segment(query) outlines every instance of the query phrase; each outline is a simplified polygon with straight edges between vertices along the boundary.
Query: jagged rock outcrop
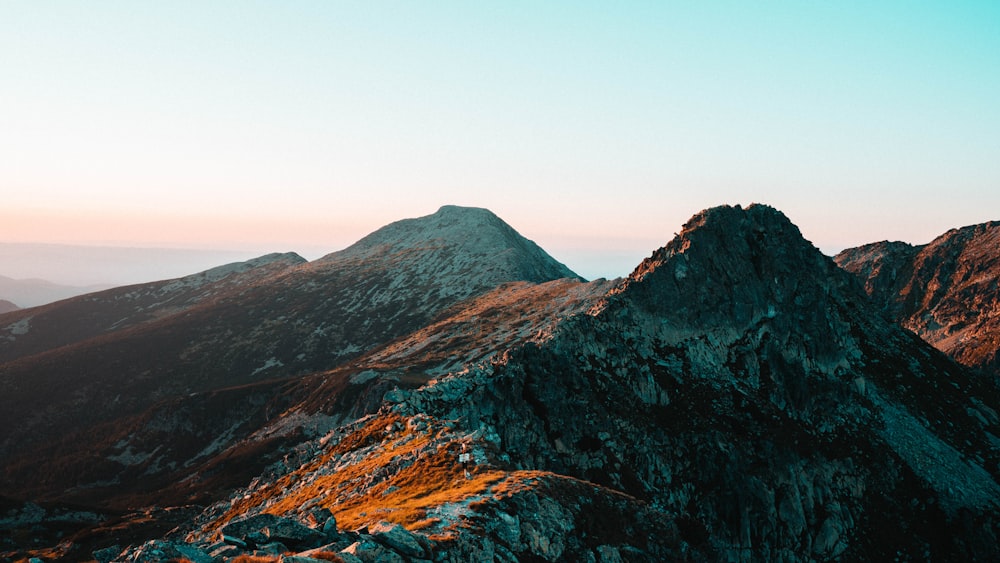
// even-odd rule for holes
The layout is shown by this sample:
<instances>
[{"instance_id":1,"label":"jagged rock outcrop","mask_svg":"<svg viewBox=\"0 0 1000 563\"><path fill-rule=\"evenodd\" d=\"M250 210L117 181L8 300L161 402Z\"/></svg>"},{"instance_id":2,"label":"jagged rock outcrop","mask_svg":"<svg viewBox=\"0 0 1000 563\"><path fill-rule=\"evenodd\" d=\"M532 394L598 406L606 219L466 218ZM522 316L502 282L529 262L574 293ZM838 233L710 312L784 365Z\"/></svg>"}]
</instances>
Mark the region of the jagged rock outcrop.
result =
<instances>
[{"instance_id":1,"label":"jagged rock outcrop","mask_svg":"<svg viewBox=\"0 0 1000 563\"><path fill-rule=\"evenodd\" d=\"M837 263L860 279L871 297L891 319L915 333L962 364L979 369L1000 381L1000 254L1000 222L990 222L948 231L927 245L915 246L899 242L881 242L845 250L833 258Z\"/></svg>"},{"instance_id":2,"label":"jagged rock outcrop","mask_svg":"<svg viewBox=\"0 0 1000 563\"><path fill-rule=\"evenodd\" d=\"M997 393L904 331L882 321L852 280L809 244L783 215L765 206L713 209L693 218L681 235L646 261L588 315L574 317L559 326L551 340L518 348L492 367L446 378L399 401L403 413L419 410L499 437L498 446L517 468L543 469L584 479L642 498L687 522L687 541L699 536L724 559L799 559L836 557L993 558L999 503Z\"/></svg>"}]
</instances>

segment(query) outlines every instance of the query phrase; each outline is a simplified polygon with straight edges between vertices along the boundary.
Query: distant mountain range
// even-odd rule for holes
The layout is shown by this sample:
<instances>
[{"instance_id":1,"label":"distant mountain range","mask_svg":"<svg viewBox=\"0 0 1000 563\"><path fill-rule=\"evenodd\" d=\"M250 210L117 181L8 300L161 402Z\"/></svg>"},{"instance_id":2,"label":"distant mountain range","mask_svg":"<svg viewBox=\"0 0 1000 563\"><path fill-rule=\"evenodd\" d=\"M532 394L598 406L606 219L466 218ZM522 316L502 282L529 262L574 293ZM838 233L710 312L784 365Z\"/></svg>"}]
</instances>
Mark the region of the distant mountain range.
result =
<instances>
[{"instance_id":1,"label":"distant mountain range","mask_svg":"<svg viewBox=\"0 0 1000 563\"><path fill-rule=\"evenodd\" d=\"M46 280L36 279L16 279L0 276L0 299L21 308L26 308L51 303L56 301L107 289L108 285L80 286L70 286L57 284ZM6 312L1 305L0 312Z\"/></svg>"},{"instance_id":2,"label":"distant mountain range","mask_svg":"<svg viewBox=\"0 0 1000 563\"><path fill-rule=\"evenodd\" d=\"M777 209L755 205L704 210L624 279L585 282L487 210L447 206L430 216L392 223L346 249L309 263L294 254L271 255L174 280L117 288L0 316L0 486L1 551L9 556L108 561L223 561L249 554L271 562L291 552L302 560L386 561L941 560L994 560L1000 557L1000 390L994 380L996 347L970 346L990 335L997 275L993 224L952 231L925 248L884 243L825 257Z\"/></svg>"},{"instance_id":3,"label":"distant mountain range","mask_svg":"<svg viewBox=\"0 0 1000 563\"><path fill-rule=\"evenodd\" d=\"M0 299L6 299L22 307L38 306L66 298L116 286L173 278L210 268L222 264L254 258L257 253L238 251L167 248L141 248L0 242Z\"/></svg>"}]
</instances>

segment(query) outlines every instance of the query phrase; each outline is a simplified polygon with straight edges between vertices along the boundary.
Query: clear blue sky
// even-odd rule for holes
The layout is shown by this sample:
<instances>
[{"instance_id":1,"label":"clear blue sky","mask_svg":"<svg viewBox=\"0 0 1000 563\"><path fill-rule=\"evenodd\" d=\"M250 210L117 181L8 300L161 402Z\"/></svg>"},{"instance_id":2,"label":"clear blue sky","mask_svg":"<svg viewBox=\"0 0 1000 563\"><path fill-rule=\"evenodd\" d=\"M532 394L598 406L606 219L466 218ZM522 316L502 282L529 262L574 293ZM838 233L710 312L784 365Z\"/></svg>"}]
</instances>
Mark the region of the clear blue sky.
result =
<instances>
[{"instance_id":1,"label":"clear blue sky","mask_svg":"<svg viewBox=\"0 0 1000 563\"><path fill-rule=\"evenodd\" d=\"M1000 1L984 2L283 2L90 2L0 1L0 241L173 246L299 252L310 257L338 249L391 220L428 214L447 203L488 207L586 277L624 275L700 209L724 203L767 202L783 211L825 252L886 238L923 244L949 228L1000 218Z\"/></svg>"}]
</instances>

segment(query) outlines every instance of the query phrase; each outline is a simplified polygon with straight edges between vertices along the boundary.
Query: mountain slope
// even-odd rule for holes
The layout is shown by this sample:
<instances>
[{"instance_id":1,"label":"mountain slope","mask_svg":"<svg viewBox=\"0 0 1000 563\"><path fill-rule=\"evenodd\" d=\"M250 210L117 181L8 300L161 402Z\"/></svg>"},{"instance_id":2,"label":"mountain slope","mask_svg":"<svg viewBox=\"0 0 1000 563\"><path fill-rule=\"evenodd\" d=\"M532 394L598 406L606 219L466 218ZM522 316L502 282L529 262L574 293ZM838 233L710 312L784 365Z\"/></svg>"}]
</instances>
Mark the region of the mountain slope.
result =
<instances>
[{"instance_id":1,"label":"mountain slope","mask_svg":"<svg viewBox=\"0 0 1000 563\"><path fill-rule=\"evenodd\" d=\"M994 530L999 496L997 394L920 342L878 319L852 281L803 239L787 219L763 205L747 209L717 208L694 217L679 237L642 264L593 314L564 323L551 342L525 347L508 362L466 384L461 377L449 383L462 391L425 391L418 402L424 412L466 421L484 435L494 435L516 465L568 474L633 494L684 518L693 529L709 531L710 542L723 558L854 557L896 553L995 555ZM981 523L968 527L962 514L974 513ZM884 527L884 514L895 514L891 530Z\"/></svg>"},{"instance_id":2,"label":"mountain slope","mask_svg":"<svg viewBox=\"0 0 1000 563\"><path fill-rule=\"evenodd\" d=\"M964 365L980 369L996 377L1000 377L1000 275L1000 222L990 222L951 230L924 246L882 242L845 250L833 258L839 265L855 275L863 282L868 293L890 318L917 334Z\"/></svg>"},{"instance_id":3,"label":"mountain slope","mask_svg":"<svg viewBox=\"0 0 1000 563\"><path fill-rule=\"evenodd\" d=\"M502 561L823 560L996 560L1000 555L1000 395L997 388L882 316L854 278L812 246L783 214L766 206L712 208L693 216L679 235L620 281L584 283L574 280L505 284L440 310L438 317L322 372L278 383L282 411L236 446L260 445L273 461L242 489L214 504L157 542L114 549L118 561L133 561L170 548L188 558L267 554L265 543L280 537L294 553L309 555L311 547L368 560ZM208 470L184 482L210 484ZM283 446L263 438L288 436Z\"/></svg>"},{"instance_id":4,"label":"mountain slope","mask_svg":"<svg viewBox=\"0 0 1000 563\"><path fill-rule=\"evenodd\" d=\"M306 261L295 253L267 255L248 261L221 266L182 278L115 288L30 309L0 319L0 362L7 362L38 353L49 351L135 326L160 320L185 313L202 303L251 285Z\"/></svg>"},{"instance_id":5,"label":"mountain slope","mask_svg":"<svg viewBox=\"0 0 1000 563\"><path fill-rule=\"evenodd\" d=\"M997 393L921 342L879 318L852 280L808 243L785 217L764 205L747 208L715 208L695 217L675 240L648 259L594 311L563 323L550 341L521 348L501 364L467 376L457 375L402 400L402 413L421 412L463 422L480 436L496 436L494 443L518 469L542 469L581 478L646 500L683 522L689 544L706 534L708 546L722 558L891 557L900 552L912 557L996 557L995 528L1000 504Z\"/></svg>"},{"instance_id":6,"label":"mountain slope","mask_svg":"<svg viewBox=\"0 0 1000 563\"><path fill-rule=\"evenodd\" d=\"M245 396L224 391L233 388L267 389L270 381L333 368L395 338L421 328L457 302L491 290L502 283L576 276L486 210L446 207L431 216L400 222L381 229L353 246L308 264L296 256L270 256L246 266L225 268L174 281L118 289L3 316L0 349L0 382L9 392L0 397L0 452L4 452L4 484L10 492L21 490L58 499L67 491L83 491L92 499L99 474L109 472L106 460L123 459L131 438L115 429L140 424L151 430L137 433L132 453L151 451L157 445L148 436L161 435L161 461L149 471L162 476L193 462L189 456L215 441L217 429L199 429L194 444L170 444L176 433L158 433L153 429L185 424L178 419L147 418L173 401L199 402L206 393L223 392L224 396ZM271 401L256 394L256 407L243 411L243 420L214 421L237 428L220 450L252 434L262 422L252 422ZM50 455L80 456L104 468L88 473L52 465L45 480L30 468ZM133 474L130 463L121 462L104 494L128 488L119 480L129 476L156 488L157 479Z\"/></svg>"},{"instance_id":7,"label":"mountain slope","mask_svg":"<svg viewBox=\"0 0 1000 563\"><path fill-rule=\"evenodd\" d=\"M1000 398L992 387L906 331L882 319L854 279L814 248L782 214L765 206L714 208L696 215L674 239L601 297L577 285L550 292L564 300L570 289L582 297L537 333L502 340L507 348L486 361L464 366L412 390L402 385L386 394L380 411L296 447L298 461L272 467L244 491L206 511L173 538L195 548L208 545L231 524L264 514L303 522L328 509L342 530L386 529L381 520L404 525L438 561L492 560L596 561L889 559L995 560L1000 509ZM407 350L423 341L434 347L457 333L455 325L443 321L371 354L386 361L387 373L410 361L433 372L448 360L436 352L423 364ZM371 540L365 532L325 536L335 551L355 552ZM458 462L463 451L471 457L469 465Z\"/></svg>"},{"instance_id":8,"label":"mountain slope","mask_svg":"<svg viewBox=\"0 0 1000 563\"><path fill-rule=\"evenodd\" d=\"M20 307L13 303L9 301L0 299L0 314L6 313L18 310Z\"/></svg>"}]
</instances>

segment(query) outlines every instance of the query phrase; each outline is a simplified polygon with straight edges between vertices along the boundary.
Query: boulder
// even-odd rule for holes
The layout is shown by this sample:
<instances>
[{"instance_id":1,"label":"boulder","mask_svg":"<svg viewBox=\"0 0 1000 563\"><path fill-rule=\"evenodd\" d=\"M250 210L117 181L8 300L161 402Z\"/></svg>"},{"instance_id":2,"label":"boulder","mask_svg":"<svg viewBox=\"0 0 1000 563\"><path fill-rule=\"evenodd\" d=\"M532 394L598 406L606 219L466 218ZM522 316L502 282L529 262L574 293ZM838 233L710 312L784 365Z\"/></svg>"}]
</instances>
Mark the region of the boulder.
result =
<instances>
[{"instance_id":1,"label":"boulder","mask_svg":"<svg viewBox=\"0 0 1000 563\"><path fill-rule=\"evenodd\" d=\"M419 540L417 535L409 531L401 525L388 522L379 522L369 528L369 532L374 540L408 557L415 558L424 558L426 555L425 549Z\"/></svg>"},{"instance_id":2,"label":"boulder","mask_svg":"<svg viewBox=\"0 0 1000 563\"><path fill-rule=\"evenodd\" d=\"M128 549L119 556L118 560L123 560L132 563L159 563L170 560L188 560L194 563L214 563L214 558L198 548L185 543L162 540L151 540L136 548Z\"/></svg>"},{"instance_id":3,"label":"boulder","mask_svg":"<svg viewBox=\"0 0 1000 563\"><path fill-rule=\"evenodd\" d=\"M342 552L338 553L343 563L365 563L361 559L354 555L350 553L342 551Z\"/></svg>"},{"instance_id":4,"label":"boulder","mask_svg":"<svg viewBox=\"0 0 1000 563\"><path fill-rule=\"evenodd\" d=\"M271 555L281 555L290 551L289 547L279 541L272 541L267 543L260 545L255 552L256 554Z\"/></svg>"},{"instance_id":5,"label":"boulder","mask_svg":"<svg viewBox=\"0 0 1000 563\"><path fill-rule=\"evenodd\" d=\"M318 547L328 542L327 536L322 532L308 527L294 520L284 518L280 518L262 529L269 540L280 542L297 551Z\"/></svg>"},{"instance_id":6,"label":"boulder","mask_svg":"<svg viewBox=\"0 0 1000 563\"><path fill-rule=\"evenodd\" d=\"M238 538L245 541L248 535L254 532L259 532L264 528L275 523L280 518L270 514L257 514L238 520L232 521L220 529L220 532L223 537Z\"/></svg>"},{"instance_id":7,"label":"boulder","mask_svg":"<svg viewBox=\"0 0 1000 563\"><path fill-rule=\"evenodd\" d=\"M364 538L342 550L341 554L351 555L363 563L404 563L405 559L398 553L381 544L366 538Z\"/></svg>"},{"instance_id":8,"label":"boulder","mask_svg":"<svg viewBox=\"0 0 1000 563\"><path fill-rule=\"evenodd\" d=\"M336 532L336 520L332 512L327 508L316 508L309 511L305 518L305 523L311 528L325 530L331 527L331 520L332 522L332 529Z\"/></svg>"},{"instance_id":9,"label":"boulder","mask_svg":"<svg viewBox=\"0 0 1000 563\"><path fill-rule=\"evenodd\" d=\"M241 540L251 547L272 542L279 542L294 550L304 550L314 548L329 542L327 535L321 531L313 529L292 519L280 517L269 514L257 514L241 520L231 522L221 529L222 536L227 543L238 545L234 540Z\"/></svg>"}]
</instances>

